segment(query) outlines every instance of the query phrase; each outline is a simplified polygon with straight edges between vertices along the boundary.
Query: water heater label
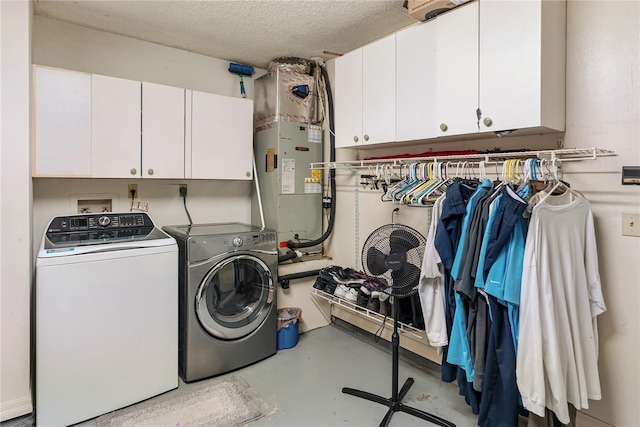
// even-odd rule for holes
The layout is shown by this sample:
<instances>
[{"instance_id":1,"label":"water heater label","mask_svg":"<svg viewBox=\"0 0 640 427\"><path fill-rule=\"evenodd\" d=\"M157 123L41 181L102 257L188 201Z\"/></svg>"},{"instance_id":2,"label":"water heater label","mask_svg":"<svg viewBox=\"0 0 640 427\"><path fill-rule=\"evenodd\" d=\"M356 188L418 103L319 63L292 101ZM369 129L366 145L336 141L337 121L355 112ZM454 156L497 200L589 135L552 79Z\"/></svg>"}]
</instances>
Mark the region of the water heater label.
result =
<instances>
[{"instance_id":1,"label":"water heater label","mask_svg":"<svg viewBox=\"0 0 640 427\"><path fill-rule=\"evenodd\" d=\"M321 126L313 125L309 125L308 128L308 142L313 143L321 143L322 141L322 130Z\"/></svg>"},{"instance_id":2,"label":"water heater label","mask_svg":"<svg viewBox=\"0 0 640 427\"><path fill-rule=\"evenodd\" d=\"M281 183L282 187L281 190L282 194L295 194L295 159L282 159L282 170Z\"/></svg>"},{"instance_id":3,"label":"water heater label","mask_svg":"<svg viewBox=\"0 0 640 427\"><path fill-rule=\"evenodd\" d=\"M319 178L311 178L307 177L306 179L305 177L305 187L304 192L305 194L316 193L321 193L322 190L321 185L321 179Z\"/></svg>"}]
</instances>

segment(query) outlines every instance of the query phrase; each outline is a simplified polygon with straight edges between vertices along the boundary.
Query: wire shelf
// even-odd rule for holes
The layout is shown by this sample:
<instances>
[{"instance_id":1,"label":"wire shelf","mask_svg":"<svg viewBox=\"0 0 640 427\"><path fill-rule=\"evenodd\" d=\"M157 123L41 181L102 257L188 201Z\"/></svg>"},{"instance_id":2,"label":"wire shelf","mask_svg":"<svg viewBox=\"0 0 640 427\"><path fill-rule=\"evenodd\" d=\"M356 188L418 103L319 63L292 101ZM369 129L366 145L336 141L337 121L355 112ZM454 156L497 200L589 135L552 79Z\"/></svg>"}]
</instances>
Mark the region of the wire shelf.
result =
<instances>
[{"instance_id":1,"label":"wire shelf","mask_svg":"<svg viewBox=\"0 0 640 427\"><path fill-rule=\"evenodd\" d=\"M400 166L405 164L432 161L439 161L441 162L450 161L484 162L490 164L508 159L521 158L531 158L536 157L540 159L546 159L551 161L558 160L563 162L568 161L595 160L599 157L612 156L616 155L614 151L610 150L595 148L577 149L537 150L527 151L473 154L462 155L415 157L401 158L360 160L325 162L315 162L310 164L312 169L344 169L357 170L383 164L383 165Z\"/></svg>"},{"instance_id":2,"label":"wire shelf","mask_svg":"<svg viewBox=\"0 0 640 427\"><path fill-rule=\"evenodd\" d=\"M381 325L384 323L386 328L393 328L393 319L389 316L385 316L357 305L346 300L335 296L314 288L311 292L312 295L319 297L329 302L330 306L338 306L354 313L361 317L375 322ZM401 322L398 322L398 330L400 334L410 335L413 338L420 341L426 342L426 336L425 331L419 329Z\"/></svg>"}]
</instances>

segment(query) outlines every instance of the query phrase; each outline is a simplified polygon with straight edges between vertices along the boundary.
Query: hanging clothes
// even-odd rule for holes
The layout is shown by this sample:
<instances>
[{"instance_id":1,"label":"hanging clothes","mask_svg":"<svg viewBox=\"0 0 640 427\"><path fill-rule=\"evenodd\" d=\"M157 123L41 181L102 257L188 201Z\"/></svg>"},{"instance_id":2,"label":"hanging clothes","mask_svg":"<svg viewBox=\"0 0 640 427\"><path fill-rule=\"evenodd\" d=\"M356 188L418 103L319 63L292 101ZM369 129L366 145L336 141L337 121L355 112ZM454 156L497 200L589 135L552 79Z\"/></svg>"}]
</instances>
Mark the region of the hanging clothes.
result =
<instances>
[{"instance_id":1,"label":"hanging clothes","mask_svg":"<svg viewBox=\"0 0 640 427\"><path fill-rule=\"evenodd\" d=\"M492 224L499 213L503 215L512 209L498 209L504 198L505 203L508 207L513 199L526 206L526 201L522 199L528 195L528 185L516 194L509 186L504 186L494 202L495 206L491 212L483 240L483 251L476 273L476 287L483 287L489 299L491 321L485 368L485 379L478 423L480 427L503 427L518 426L518 413L525 412L522 408L516 381L517 316L518 310L523 256L528 221L520 214L515 216L513 229L502 227L496 235L492 237ZM482 258L490 242L494 242L498 239L504 240L500 234L508 232L509 236L489 270L486 282L482 280L485 262Z\"/></svg>"},{"instance_id":2,"label":"hanging clothes","mask_svg":"<svg viewBox=\"0 0 640 427\"><path fill-rule=\"evenodd\" d=\"M471 346L467 337L467 331L469 307L469 298L463 299L460 292L459 282L462 277L460 274L460 267L465 265L469 244L475 244L475 240L471 241L474 234L469 232L477 203L492 189L492 184L490 180L485 180L478 187L468 202L463 220L461 238L457 248L451 274L456 283L454 285L456 306L455 311L453 328L450 336L449 351L447 358L448 362L459 366L465 370L467 382L473 383L475 374L474 367L474 362L472 358ZM475 311L475 306L470 308Z\"/></svg>"},{"instance_id":3,"label":"hanging clothes","mask_svg":"<svg viewBox=\"0 0 640 427\"><path fill-rule=\"evenodd\" d=\"M448 336L451 336L456 306L455 298L454 283L451 273L456 251L462 234L462 225L466 210L466 206L476 189L462 181L454 181L446 190L446 198L443 204L442 214L438 223L435 238L435 247L441 259L444 271L445 311ZM447 362L449 346L444 346L443 353L441 377L444 382L450 382L457 380L461 395L465 396L465 400L471 407L473 413L477 414L479 410L479 404L478 397L468 383L465 372L456 365Z\"/></svg>"},{"instance_id":4,"label":"hanging clothes","mask_svg":"<svg viewBox=\"0 0 640 427\"><path fill-rule=\"evenodd\" d=\"M597 327L597 316L606 310L600 282L593 217L590 203L569 188L561 195L548 194L540 199L532 211L525 247L520 304L520 330L516 366L517 384L525 407L536 415L544 416L546 408L552 410L560 422L566 424L570 422L568 402L579 409L589 407L588 399L601 399L601 393L597 363L598 350Z\"/></svg>"}]
</instances>

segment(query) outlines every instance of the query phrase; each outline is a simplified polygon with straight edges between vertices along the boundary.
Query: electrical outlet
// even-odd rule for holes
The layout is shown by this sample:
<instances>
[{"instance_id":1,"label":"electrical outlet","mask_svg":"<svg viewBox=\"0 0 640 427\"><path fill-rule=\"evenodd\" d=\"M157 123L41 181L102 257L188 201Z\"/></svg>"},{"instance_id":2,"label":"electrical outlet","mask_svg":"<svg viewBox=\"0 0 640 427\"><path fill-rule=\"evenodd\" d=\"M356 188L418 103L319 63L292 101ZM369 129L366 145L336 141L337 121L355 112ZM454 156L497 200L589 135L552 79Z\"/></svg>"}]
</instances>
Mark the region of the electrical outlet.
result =
<instances>
[{"instance_id":1,"label":"electrical outlet","mask_svg":"<svg viewBox=\"0 0 640 427\"><path fill-rule=\"evenodd\" d=\"M187 196L187 185L185 184L181 184L179 187L179 195L180 197L184 197Z\"/></svg>"},{"instance_id":2,"label":"electrical outlet","mask_svg":"<svg viewBox=\"0 0 640 427\"><path fill-rule=\"evenodd\" d=\"M131 199L139 198L138 188L137 184L129 184L128 186L128 190L127 197ZM132 197L132 191L134 192Z\"/></svg>"},{"instance_id":3,"label":"electrical outlet","mask_svg":"<svg viewBox=\"0 0 640 427\"><path fill-rule=\"evenodd\" d=\"M628 213L622 212L622 235L640 237L640 214Z\"/></svg>"}]
</instances>

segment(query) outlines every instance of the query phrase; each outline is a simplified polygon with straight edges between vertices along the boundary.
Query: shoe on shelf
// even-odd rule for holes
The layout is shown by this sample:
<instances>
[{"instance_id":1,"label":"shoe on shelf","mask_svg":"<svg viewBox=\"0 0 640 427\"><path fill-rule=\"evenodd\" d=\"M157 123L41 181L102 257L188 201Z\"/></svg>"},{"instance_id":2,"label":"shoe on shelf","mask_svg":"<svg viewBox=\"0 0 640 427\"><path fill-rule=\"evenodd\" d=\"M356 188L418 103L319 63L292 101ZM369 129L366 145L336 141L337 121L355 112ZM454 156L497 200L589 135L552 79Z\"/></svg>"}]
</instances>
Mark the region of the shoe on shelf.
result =
<instances>
[{"instance_id":1,"label":"shoe on shelf","mask_svg":"<svg viewBox=\"0 0 640 427\"><path fill-rule=\"evenodd\" d=\"M373 298L379 299L381 301L385 301L390 298L389 297L390 295L383 290L385 289L378 289L374 291L372 291L371 296Z\"/></svg>"},{"instance_id":2,"label":"shoe on shelf","mask_svg":"<svg viewBox=\"0 0 640 427\"><path fill-rule=\"evenodd\" d=\"M339 266L330 266L320 270L319 275L328 281L334 281L339 284L342 283L346 283L348 278L348 274Z\"/></svg>"},{"instance_id":3,"label":"shoe on shelf","mask_svg":"<svg viewBox=\"0 0 640 427\"><path fill-rule=\"evenodd\" d=\"M332 295L334 294L338 284L335 281L331 280L326 282L326 286L325 287L324 292Z\"/></svg>"},{"instance_id":4,"label":"shoe on shelf","mask_svg":"<svg viewBox=\"0 0 640 427\"><path fill-rule=\"evenodd\" d=\"M356 288L350 287L346 293L345 298L348 301L354 304L357 304L358 291Z\"/></svg>"},{"instance_id":5,"label":"shoe on shelf","mask_svg":"<svg viewBox=\"0 0 640 427\"><path fill-rule=\"evenodd\" d=\"M335 290L334 295L340 298L345 298L350 289L347 285L343 284L338 284L338 285Z\"/></svg>"},{"instance_id":6,"label":"shoe on shelf","mask_svg":"<svg viewBox=\"0 0 640 427\"><path fill-rule=\"evenodd\" d=\"M366 308L367 305L369 301L371 292L363 285L358 291L356 302L358 306Z\"/></svg>"},{"instance_id":7,"label":"shoe on shelf","mask_svg":"<svg viewBox=\"0 0 640 427\"><path fill-rule=\"evenodd\" d=\"M324 291L328 283L327 281L320 276L318 276L313 286L313 288L323 291Z\"/></svg>"},{"instance_id":8,"label":"shoe on shelf","mask_svg":"<svg viewBox=\"0 0 640 427\"><path fill-rule=\"evenodd\" d=\"M376 313L380 312L380 299L372 297L370 297L368 302L365 308Z\"/></svg>"}]
</instances>

